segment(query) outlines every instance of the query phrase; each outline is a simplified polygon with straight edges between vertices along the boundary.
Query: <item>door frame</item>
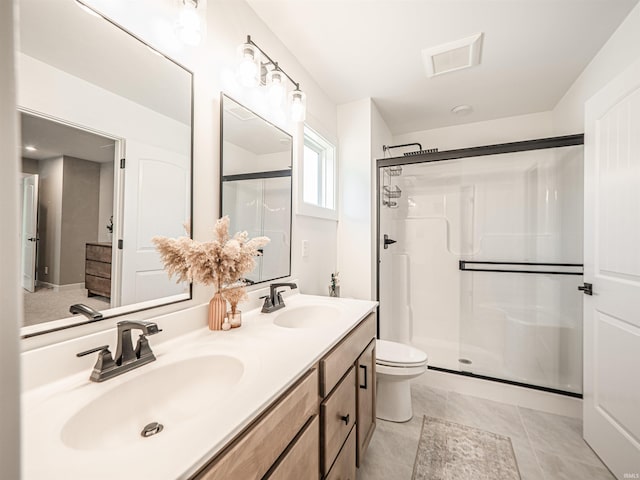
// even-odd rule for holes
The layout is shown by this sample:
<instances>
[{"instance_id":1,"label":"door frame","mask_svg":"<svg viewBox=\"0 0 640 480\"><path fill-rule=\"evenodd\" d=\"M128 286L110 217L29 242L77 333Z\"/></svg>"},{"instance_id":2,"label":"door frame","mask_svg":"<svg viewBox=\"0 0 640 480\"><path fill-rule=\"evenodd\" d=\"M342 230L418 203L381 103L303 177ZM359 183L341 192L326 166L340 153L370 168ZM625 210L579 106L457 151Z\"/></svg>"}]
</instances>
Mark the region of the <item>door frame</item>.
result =
<instances>
[{"instance_id":1,"label":"door frame","mask_svg":"<svg viewBox=\"0 0 640 480\"><path fill-rule=\"evenodd\" d=\"M113 227L113 234L112 239L121 238L122 232L122 220L124 207L123 203L124 193L124 176L123 169L120 168L120 160L125 158L126 140L121 137L73 122L35 110L17 105L17 112L26 114L103 137L114 141L115 145L114 150L114 190L113 194L114 202L113 209L115 220ZM119 305L120 299L120 276L122 260L122 252L117 248L112 248L112 260L111 289L112 293L111 302L111 309Z\"/></svg>"}]
</instances>

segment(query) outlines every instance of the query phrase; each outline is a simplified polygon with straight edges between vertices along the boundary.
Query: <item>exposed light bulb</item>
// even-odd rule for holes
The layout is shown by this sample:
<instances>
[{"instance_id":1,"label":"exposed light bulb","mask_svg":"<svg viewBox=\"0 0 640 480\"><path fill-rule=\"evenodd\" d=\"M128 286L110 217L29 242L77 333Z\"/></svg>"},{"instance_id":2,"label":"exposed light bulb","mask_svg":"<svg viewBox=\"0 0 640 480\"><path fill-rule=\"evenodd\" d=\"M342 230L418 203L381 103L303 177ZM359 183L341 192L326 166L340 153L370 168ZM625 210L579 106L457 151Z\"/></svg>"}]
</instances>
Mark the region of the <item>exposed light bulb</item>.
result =
<instances>
[{"instance_id":1,"label":"exposed light bulb","mask_svg":"<svg viewBox=\"0 0 640 480\"><path fill-rule=\"evenodd\" d=\"M295 122L301 122L305 120L306 116L306 94L298 89L296 89L290 93L289 97L290 103L290 112L291 120Z\"/></svg>"},{"instance_id":2,"label":"exposed light bulb","mask_svg":"<svg viewBox=\"0 0 640 480\"><path fill-rule=\"evenodd\" d=\"M180 11L176 27L176 34L181 41L187 45L196 46L201 42L201 21L197 11L197 3L190 0L184 0L184 4Z\"/></svg>"},{"instance_id":3,"label":"exposed light bulb","mask_svg":"<svg viewBox=\"0 0 640 480\"><path fill-rule=\"evenodd\" d=\"M25 149L26 150L31 152L36 151L37 151L37 148L31 145L28 145L24 147Z\"/></svg>"},{"instance_id":4,"label":"exposed light bulb","mask_svg":"<svg viewBox=\"0 0 640 480\"><path fill-rule=\"evenodd\" d=\"M276 108L282 105L286 92L286 88L283 79L284 74L279 70L273 70L268 72L266 78L266 82L268 89L268 100L270 105Z\"/></svg>"},{"instance_id":5,"label":"exposed light bulb","mask_svg":"<svg viewBox=\"0 0 640 480\"><path fill-rule=\"evenodd\" d=\"M238 78L241 85L245 87L256 87L259 83L259 79L258 75L260 70L260 62L257 51L253 45L247 43L240 46L238 50L240 58L240 62L238 66Z\"/></svg>"}]
</instances>

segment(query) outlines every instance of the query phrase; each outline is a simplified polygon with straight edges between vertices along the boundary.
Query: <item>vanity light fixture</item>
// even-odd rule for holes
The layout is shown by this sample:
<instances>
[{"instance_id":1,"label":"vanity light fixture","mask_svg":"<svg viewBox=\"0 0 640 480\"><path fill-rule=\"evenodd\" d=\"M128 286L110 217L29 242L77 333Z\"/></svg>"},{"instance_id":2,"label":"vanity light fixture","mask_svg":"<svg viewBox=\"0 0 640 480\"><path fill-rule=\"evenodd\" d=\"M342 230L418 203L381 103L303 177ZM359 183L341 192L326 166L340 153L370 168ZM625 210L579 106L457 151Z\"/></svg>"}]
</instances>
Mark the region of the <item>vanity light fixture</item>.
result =
<instances>
[{"instance_id":1,"label":"vanity light fixture","mask_svg":"<svg viewBox=\"0 0 640 480\"><path fill-rule=\"evenodd\" d=\"M294 122L303 122L306 117L306 95L303 91L302 93L296 85L296 90L292 91L289 95L290 105L291 117Z\"/></svg>"},{"instance_id":2,"label":"vanity light fixture","mask_svg":"<svg viewBox=\"0 0 640 480\"><path fill-rule=\"evenodd\" d=\"M201 20L197 12L198 4L198 0L181 0L182 4L179 14L176 26L176 33L179 39L184 43L191 46L197 46L201 40Z\"/></svg>"},{"instance_id":3,"label":"vanity light fixture","mask_svg":"<svg viewBox=\"0 0 640 480\"><path fill-rule=\"evenodd\" d=\"M300 90L299 83L294 80L268 55L248 35L246 42L238 47L238 52L240 59L237 72L239 81L241 85L248 88L260 86L265 86L268 90L267 94L268 100L272 107L279 107L283 102L286 92L286 85L285 78L289 80L296 88L288 94L291 121L300 122L305 121L306 113L306 94Z\"/></svg>"},{"instance_id":4,"label":"vanity light fixture","mask_svg":"<svg viewBox=\"0 0 640 480\"><path fill-rule=\"evenodd\" d=\"M246 43L238 47L238 55L240 59L238 67L238 76L240 84L244 87L249 88L258 86L260 83L260 78L261 62L258 49L253 44Z\"/></svg>"},{"instance_id":5,"label":"vanity light fixture","mask_svg":"<svg viewBox=\"0 0 640 480\"><path fill-rule=\"evenodd\" d=\"M286 95L286 88L284 75L282 71L278 69L274 69L266 73L266 83L268 90L267 96L269 102L272 107L277 107L281 106Z\"/></svg>"}]
</instances>

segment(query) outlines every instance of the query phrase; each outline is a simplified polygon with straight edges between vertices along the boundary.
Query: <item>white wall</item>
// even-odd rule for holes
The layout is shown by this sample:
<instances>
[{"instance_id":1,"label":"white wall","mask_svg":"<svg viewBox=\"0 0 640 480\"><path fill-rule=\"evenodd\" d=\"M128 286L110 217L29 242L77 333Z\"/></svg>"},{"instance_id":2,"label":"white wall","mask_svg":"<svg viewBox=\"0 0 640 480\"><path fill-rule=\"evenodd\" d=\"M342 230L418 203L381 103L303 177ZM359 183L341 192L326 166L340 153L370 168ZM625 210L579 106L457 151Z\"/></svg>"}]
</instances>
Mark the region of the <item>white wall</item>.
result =
<instances>
[{"instance_id":1,"label":"white wall","mask_svg":"<svg viewBox=\"0 0 640 480\"><path fill-rule=\"evenodd\" d=\"M338 149L339 193L338 254L338 267L341 283L341 296L363 299L374 298L371 285L373 274L371 263L373 252L371 246L372 207L371 203L372 187L374 178L371 157L371 98L367 98L338 106L338 121L339 143Z\"/></svg>"},{"instance_id":2,"label":"white wall","mask_svg":"<svg viewBox=\"0 0 640 480\"><path fill-rule=\"evenodd\" d=\"M341 296L365 299L376 299L376 194L375 189L376 159L383 156L382 145L390 143L391 133L370 97L338 106L338 121L339 143L338 151L339 165L339 203L338 244L338 269L340 273L341 289Z\"/></svg>"},{"instance_id":3,"label":"white wall","mask_svg":"<svg viewBox=\"0 0 640 480\"><path fill-rule=\"evenodd\" d=\"M584 132L584 103L610 81L640 57L640 2L629 14L580 75L553 109L553 125L555 134L560 135Z\"/></svg>"},{"instance_id":4,"label":"white wall","mask_svg":"<svg viewBox=\"0 0 640 480\"><path fill-rule=\"evenodd\" d=\"M127 0L91 0L91 4L130 31L152 45L156 46L194 73L194 178L193 187L194 209L193 213L194 237L201 240L211 239L214 224L219 215L220 115L220 92L224 89L249 108L259 113L276 125L283 127L281 120L263 111L249 91L239 95L224 82L236 65L236 50L248 34L298 82L307 95L307 124L329 138L337 138L336 119L336 106L303 68L297 60L244 1L201 1L198 10L206 19L205 35L199 47L187 47L174 41L171 31L176 19L176 3L172 0L142 0L132 3ZM328 224L326 220L295 215L293 222L292 277L299 279L300 290L304 293L326 294L331 271L335 271L337 262L335 222ZM59 332L55 335L34 338L22 343L24 350L59 340L111 328L115 325L115 319ZM209 301L213 292L211 287L196 285L193 290L193 300L137 313L136 318L149 318ZM288 124L285 129L294 135L294 169L301 151L302 128ZM300 247L302 238L312 240L309 256L303 259ZM294 182L294 196L297 187Z\"/></svg>"},{"instance_id":5,"label":"white wall","mask_svg":"<svg viewBox=\"0 0 640 480\"><path fill-rule=\"evenodd\" d=\"M2 1L0 5L0 63L3 67L0 72L0 159L0 206L0 223L3 227L0 231L0 250L2 269L0 269L0 302L2 309L0 320L2 331L0 338L0 462L3 478L20 479L20 411L19 394L20 382L18 354L18 330L22 315L19 287L20 281L19 265L20 257L20 247L18 241L19 222L18 207L18 190L19 162L16 147L18 141L14 83L14 58L13 5L11 1Z\"/></svg>"},{"instance_id":6,"label":"white wall","mask_svg":"<svg viewBox=\"0 0 640 480\"><path fill-rule=\"evenodd\" d=\"M400 134L393 136L393 144L403 144L415 142L421 143L423 149L437 148L441 151L526 140L553 136L552 125L552 112L541 112L486 121L446 127L435 129ZM414 151L416 147L404 149L392 149L391 156L399 156L404 151Z\"/></svg>"}]
</instances>

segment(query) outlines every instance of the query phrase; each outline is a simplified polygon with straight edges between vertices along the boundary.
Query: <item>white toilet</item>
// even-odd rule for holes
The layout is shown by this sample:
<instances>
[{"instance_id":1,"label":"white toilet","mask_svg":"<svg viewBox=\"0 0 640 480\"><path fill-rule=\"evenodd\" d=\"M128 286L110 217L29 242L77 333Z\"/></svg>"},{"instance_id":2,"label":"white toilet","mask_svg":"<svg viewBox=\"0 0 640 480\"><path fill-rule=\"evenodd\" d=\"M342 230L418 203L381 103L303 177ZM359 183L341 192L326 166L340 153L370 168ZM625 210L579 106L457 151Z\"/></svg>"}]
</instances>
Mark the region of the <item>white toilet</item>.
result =
<instances>
[{"instance_id":1,"label":"white toilet","mask_svg":"<svg viewBox=\"0 0 640 480\"><path fill-rule=\"evenodd\" d=\"M425 352L406 344L385 340L378 339L376 343L376 367L377 385L376 416L381 419L396 422L405 422L410 420L413 416L411 399L410 380L419 376L427 371L427 356Z\"/></svg>"}]
</instances>

